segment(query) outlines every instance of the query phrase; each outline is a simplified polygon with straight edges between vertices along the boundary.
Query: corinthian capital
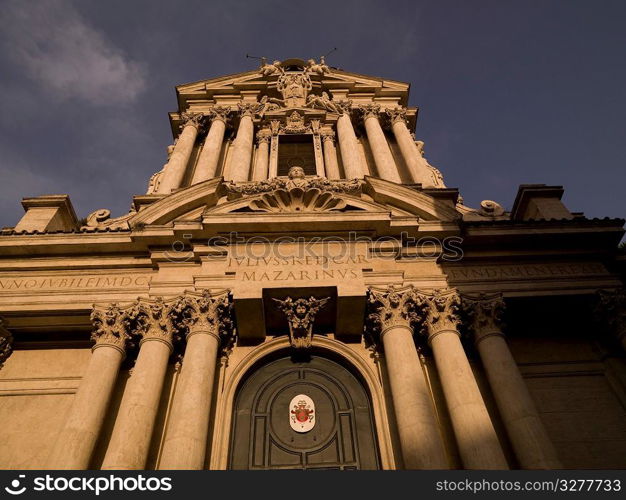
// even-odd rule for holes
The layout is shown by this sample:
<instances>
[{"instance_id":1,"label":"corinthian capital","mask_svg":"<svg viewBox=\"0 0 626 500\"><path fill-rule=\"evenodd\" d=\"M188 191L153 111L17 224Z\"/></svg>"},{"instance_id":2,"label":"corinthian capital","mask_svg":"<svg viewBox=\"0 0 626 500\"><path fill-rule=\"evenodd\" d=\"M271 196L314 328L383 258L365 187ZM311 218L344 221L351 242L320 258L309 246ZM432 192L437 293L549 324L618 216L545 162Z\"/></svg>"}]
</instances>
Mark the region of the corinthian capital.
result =
<instances>
[{"instance_id":1,"label":"corinthian capital","mask_svg":"<svg viewBox=\"0 0 626 500\"><path fill-rule=\"evenodd\" d=\"M380 112L380 104L368 104L366 105L360 105L357 109L361 115L364 121L370 118L374 118L378 119Z\"/></svg>"},{"instance_id":2,"label":"corinthian capital","mask_svg":"<svg viewBox=\"0 0 626 500\"><path fill-rule=\"evenodd\" d=\"M131 320L127 310L121 308L114 303L107 306L101 306L95 305L91 313L90 317L93 327L91 336L91 340L95 342L93 349L104 346L113 347L125 354L128 340L131 338Z\"/></svg>"},{"instance_id":3,"label":"corinthian capital","mask_svg":"<svg viewBox=\"0 0 626 500\"><path fill-rule=\"evenodd\" d=\"M405 124L407 123L407 110L404 108L394 108L390 109L386 109L385 112L389 117L390 121L392 125L398 121L399 121Z\"/></svg>"},{"instance_id":4,"label":"corinthian capital","mask_svg":"<svg viewBox=\"0 0 626 500\"><path fill-rule=\"evenodd\" d=\"M167 344L172 350L173 346L174 318L171 303L166 303L160 296L155 299L139 299L135 305L129 310L128 314L132 321L134 326L134 333L141 337L140 344L146 341L153 340L160 341Z\"/></svg>"},{"instance_id":5,"label":"corinthian capital","mask_svg":"<svg viewBox=\"0 0 626 500\"><path fill-rule=\"evenodd\" d=\"M181 115L181 119L182 123L181 128L188 126L193 126L197 129L201 128L203 124L204 116L202 113L183 112Z\"/></svg>"},{"instance_id":6,"label":"corinthian capital","mask_svg":"<svg viewBox=\"0 0 626 500\"><path fill-rule=\"evenodd\" d=\"M0 368L2 368L5 361L9 358L13 351L13 339L12 335L6 327L6 321L0 317Z\"/></svg>"},{"instance_id":7,"label":"corinthian capital","mask_svg":"<svg viewBox=\"0 0 626 500\"><path fill-rule=\"evenodd\" d=\"M259 106L258 103L238 103L238 107L241 117L247 116L254 117L257 111Z\"/></svg>"},{"instance_id":8,"label":"corinthian capital","mask_svg":"<svg viewBox=\"0 0 626 500\"><path fill-rule=\"evenodd\" d=\"M187 338L195 334L201 333L210 335L221 341L222 337L232 334L231 304L228 292L223 292L219 295L212 295L210 291L205 289L200 293L188 292L177 299L173 306L173 314L178 318L178 324Z\"/></svg>"},{"instance_id":9,"label":"corinthian capital","mask_svg":"<svg viewBox=\"0 0 626 500\"><path fill-rule=\"evenodd\" d=\"M381 337L390 329L396 327L412 328L418 322L423 318L423 306L424 302L421 296L416 293L413 287L401 291L397 290L390 286L386 291L377 291L371 288L368 291L368 315L367 320L372 331L380 333Z\"/></svg>"},{"instance_id":10,"label":"corinthian capital","mask_svg":"<svg viewBox=\"0 0 626 500\"><path fill-rule=\"evenodd\" d=\"M272 135L272 134L271 130L267 129L262 129L258 131L256 135L256 139L258 144L265 143L270 143Z\"/></svg>"},{"instance_id":11,"label":"corinthian capital","mask_svg":"<svg viewBox=\"0 0 626 500\"><path fill-rule=\"evenodd\" d=\"M611 334L615 336L622 344L626 350L626 289L616 289L614 290L602 290L598 291L598 300L595 312L598 320L606 326Z\"/></svg>"},{"instance_id":12,"label":"corinthian capital","mask_svg":"<svg viewBox=\"0 0 626 500\"><path fill-rule=\"evenodd\" d=\"M287 319L289 326L290 339L292 347L299 349L310 348L312 343L313 329L314 320L318 312L327 304L330 299L329 297L320 299L311 296L309 299L301 298L293 300L290 296L284 300L272 299L277 303L278 309L284 313Z\"/></svg>"},{"instance_id":13,"label":"corinthian capital","mask_svg":"<svg viewBox=\"0 0 626 500\"><path fill-rule=\"evenodd\" d=\"M458 333L458 328L461 320L460 315L461 302L460 297L455 289L448 289L446 290L438 290L430 294L420 294L423 298L427 307L425 309L424 325L429 341L435 336L445 331L453 331Z\"/></svg>"},{"instance_id":14,"label":"corinthian capital","mask_svg":"<svg viewBox=\"0 0 626 500\"><path fill-rule=\"evenodd\" d=\"M336 134L333 130L326 129L322 129L320 133L320 134L322 141L330 141L334 143Z\"/></svg>"},{"instance_id":15,"label":"corinthian capital","mask_svg":"<svg viewBox=\"0 0 626 500\"><path fill-rule=\"evenodd\" d=\"M208 115L211 121L221 121L227 124L231 113L230 107L214 106L210 111Z\"/></svg>"},{"instance_id":16,"label":"corinthian capital","mask_svg":"<svg viewBox=\"0 0 626 500\"><path fill-rule=\"evenodd\" d=\"M463 296L462 303L463 309L467 316L468 320L468 325L474 336L474 341L477 343L489 336L496 335L502 335L503 321L503 316L505 309L505 303L501 294L480 294L476 296Z\"/></svg>"}]
</instances>

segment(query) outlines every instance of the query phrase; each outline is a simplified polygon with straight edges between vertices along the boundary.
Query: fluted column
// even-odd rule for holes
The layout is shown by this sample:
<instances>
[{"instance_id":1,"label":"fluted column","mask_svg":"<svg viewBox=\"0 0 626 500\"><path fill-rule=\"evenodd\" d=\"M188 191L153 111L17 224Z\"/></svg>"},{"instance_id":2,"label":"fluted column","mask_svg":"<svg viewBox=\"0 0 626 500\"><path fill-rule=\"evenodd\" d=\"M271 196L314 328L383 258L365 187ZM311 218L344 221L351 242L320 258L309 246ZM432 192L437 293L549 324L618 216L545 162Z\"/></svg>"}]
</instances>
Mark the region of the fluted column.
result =
<instances>
[{"instance_id":1,"label":"fluted column","mask_svg":"<svg viewBox=\"0 0 626 500\"><path fill-rule=\"evenodd\" d=\"M340 179L340 174L336 149L335 144L335 133L331 130L322 130L320 134L323 146L323 152L325 172L325 176L329 179Z\"/></svg>"},{"instance_id":2,"label":"fluted column","mask_svg":"<svg viewBox=\"0 0 626 500\"><path fill-rule=\"evenodd\" d=\"M253 176L253 181L259 181L268 179L269 161L269 153L270 143L272 135L270 129L262 129L257 134L257 146L254 171Z\"/></svg>"},{"instance_id":3,"label":"fluted column","mask_svg":"<svg viewBox=\"0 0 626 500\"><path fill-rule=\"evenodd\" d=\"M195 184L215 177L216 175L222 148L230 108L217 106L211 109L210 116L211 124L203 145L202 149L198 158L191 184Z\"/></svg>"},{"instance_id":4,"label":"fluted column","mask_svg":"<svg viewBox=\"0 0 626 500\"><path fill-rule=\"evenodd\" d=\"M127 341L130 337L129 333L129 318L126 311L120 309L115 303L106 308L95 307L90 317L94 326L92 338L95 342L90 360L61 431L58 436L47 462L47 468L52 469L76 470L87 469L104 421L121 363L125 356Z\"/></svg>"},{"instance_id":5,"label":"fluted column","mask_svg":"<svg viewBox=\"0 0 626 500\"><path fill-rule=\"evenodd\" d=\"M227 179L236 182L243 182L248 181L250 173L250 168L252 156L254 129L253 118L258 105L249 103L243 104L239 103L240 116L240 120L236 137L233 146L233 150Z\"/></svg>"},{"instance_id":6,"label":"fluted column","mask_svg":"<svg viewBox=\"0 0 626 500\"><path fill-rule=\"evenodd\" d=\"M384 292L369 290L369 321L379 332L383 345L404 464L406 469L445 469L449 468L439 427L435 415L434 404L414 341L411 321L415 319L418 305L412 290L401 292L390 289Z\"/></svg>"},{"instance_id":7,"label":"fluted column","mask_svg":"<svg viewBox=\"0 0 626 500\"><path fill-rule=\"evenodd\" d=\"M159 464L159 469L186 469L199 470L204 468L212 395L215 378L215 372L221 336L230 331L230 307L228 295L213 298L207 290L200 295L188 294L180 299L175 307L184 320L187 343L181 371L171 409Z\"/></svg>"},{"instance_id":8,"label":"fluted column","mask_svg":"<svg viewBox=\"0 0 626 500\"><path fill-rule=\"evenodd\" d=\"M363 121L378 173L380 178L398 183L401 182L400 176L385 135L379 121L380 105L375 104L359 106L359 111L362 113Z\"/></svg>"},{"instance_id":9,"label":"fluted column","mask_svg":"<svg viewBox=\"0 0 626 500\"><path fill-rule=\"evenodd\" d=\"M102 470L111 470L144 469L146 462L169 357L173 349L173 330L171 307L159 299L152 301L142 299L131 314L137 323L137 332L141 335L140 350L130 378L126 386L113 431L102 466Z\"/></svg>"},{"instance_id":10,"label":"fluted column","mask_svg":"<svg viewBox=\"0 0 626 500\"><path fill-rule=\"evenodd\" d=\"M346 179L359 178L363 178L363 169L361 163L361 157L359 153L357 140L350 116L350 104L337 104L342 112L337 121L337 131L341 154L345 177Z\"/></svg>"},{"instance_id":11,"label":"fluted column","mask_svg":"<svg viewBox=\"0 0 626 500\"><path fill-rule=\"evenodd\" d=\"M406 109L389 109L385 111L390 117L391 127L399 147L412 179L414 183L420 183L424 187L432 187L433 185L429 169L425 160L418 150L414 140L407 126L406 117Z\"/></svg>"},{"instance_id":12,"label":"fluted column","mask_svg":"<svg viewBox=\"0 0 626 500\"><path fill-rule=\"evenodd\" d=\"M460 299L455 290L436 291L433 295L422 295L427 305L425 312L425 324L428 335L428 341L431 346L464 467L468 469L508 469L507 463L460 339L460 335L458 330Z\"/></svg>"},{"instance_id":13,"label":"fluted column","mask_svg":"<svg viewBox=\"0 0 626 500\"><path fill-rule=\"evenodd\" d=\"M198 130L202 123L203 115L198 113L183 113L182 118L183 122L182 129L168 162L164 169L163 175L160 181L158 188L157 193L162 194L168 194L174 189L179 188L184 178L187 166L198 134Z\"/></svg>"},{"instance_id":14,"label":"fluted column","mask_svg":"<svg viewBox=\"0 0 626 500\"><path fill-rule=\"evenodd\" d=\"M501 329L501 317L504 310L504 302L500 294L463 300L471 319L470 324L479 353L497 405L520 466L524 469L554 469L562 467L558 459L553 445L546 431L515 361L508 347Z\"/></svg>"}]
</instances>

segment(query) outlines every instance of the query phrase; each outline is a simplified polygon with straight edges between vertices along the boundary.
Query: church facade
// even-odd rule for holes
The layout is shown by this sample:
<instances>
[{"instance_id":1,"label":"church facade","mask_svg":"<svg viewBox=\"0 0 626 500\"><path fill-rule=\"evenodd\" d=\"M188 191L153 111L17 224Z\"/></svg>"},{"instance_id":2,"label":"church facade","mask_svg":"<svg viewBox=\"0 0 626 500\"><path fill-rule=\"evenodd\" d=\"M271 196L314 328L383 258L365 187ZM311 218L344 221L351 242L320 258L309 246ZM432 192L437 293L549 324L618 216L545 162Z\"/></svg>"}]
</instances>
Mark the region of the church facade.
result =
<instances>
[{"instance_id":1,"label":"church facade","mask_svg":"<svg viewBox=\"0 0 626 500\"><path fill-rule=\"evenodd\" d=\"M133 197L130 213L114 219L106 208L79 220L67 194L23 198L24 217L0 235L0 468L11 469L626 469L626 309L624 252L617 247L624 233L624 219L590 219L562 204L562 186L521 185L510 210L490 199L470 208L424 155L424 144L413 136L418 110L408 106L409 84L330 68L323 59L265 62L256 70L177 86L178 110L169 116L175 143L168 148L167 163L149 179L147 193Z\"/></svg>"}]
</instances>

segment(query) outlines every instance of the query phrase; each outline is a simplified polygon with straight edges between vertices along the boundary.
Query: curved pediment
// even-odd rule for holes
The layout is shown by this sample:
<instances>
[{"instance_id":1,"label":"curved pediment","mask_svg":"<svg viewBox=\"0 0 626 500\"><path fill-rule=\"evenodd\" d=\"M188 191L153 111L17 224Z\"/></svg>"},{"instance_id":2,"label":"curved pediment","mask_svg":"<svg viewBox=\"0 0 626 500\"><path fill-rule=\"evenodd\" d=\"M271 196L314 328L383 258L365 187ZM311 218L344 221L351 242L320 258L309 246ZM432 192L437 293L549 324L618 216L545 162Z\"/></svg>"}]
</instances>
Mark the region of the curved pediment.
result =
<instances>
[{"instance_id":1,"label":"curved pediment","mask_svg":"<svg viewBox=\"0 0 626 500\"><path fill-rule=\"evenodd\" d=\"M154 201L131 217L129 221L131 227L139 225L166 225L183 220L199 220L203 217L242 213L310 213L363 214L367 213L386 214L390 217L411 217L422 220L451 222L459 219L460 215L451 204L438 199L425 192L368 176L364 180L330 181L324 178L307 178L301 185L290 185L287 178L277 178L265 181L236 184L224 182L222 178L215 178L177 191Z\"/></svg>"}]
</instances>

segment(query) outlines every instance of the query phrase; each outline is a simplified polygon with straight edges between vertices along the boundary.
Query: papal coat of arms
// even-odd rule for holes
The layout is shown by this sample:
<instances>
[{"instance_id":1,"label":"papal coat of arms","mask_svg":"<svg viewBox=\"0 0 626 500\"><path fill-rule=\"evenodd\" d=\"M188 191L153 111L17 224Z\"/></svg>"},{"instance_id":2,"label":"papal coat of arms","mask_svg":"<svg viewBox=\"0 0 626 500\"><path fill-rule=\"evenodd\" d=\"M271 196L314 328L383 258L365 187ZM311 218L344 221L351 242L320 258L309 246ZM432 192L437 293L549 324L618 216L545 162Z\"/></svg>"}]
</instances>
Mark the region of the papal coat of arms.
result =
<instances>
[{"instance_id":1,"label":"papal coat of arms","mask_svg":"<svg viewBox=\"0 0 626 500\"><path fill-rule=\"evenodd\" d=\"M293 430L302 433L307 432L313 428L315 424L315 406L311 398L305 395L301 394L294 397L291 401L289 406L290 410L289 417L290 424Z\"/></svg>"}]
</instances>

